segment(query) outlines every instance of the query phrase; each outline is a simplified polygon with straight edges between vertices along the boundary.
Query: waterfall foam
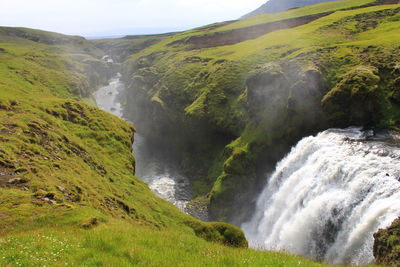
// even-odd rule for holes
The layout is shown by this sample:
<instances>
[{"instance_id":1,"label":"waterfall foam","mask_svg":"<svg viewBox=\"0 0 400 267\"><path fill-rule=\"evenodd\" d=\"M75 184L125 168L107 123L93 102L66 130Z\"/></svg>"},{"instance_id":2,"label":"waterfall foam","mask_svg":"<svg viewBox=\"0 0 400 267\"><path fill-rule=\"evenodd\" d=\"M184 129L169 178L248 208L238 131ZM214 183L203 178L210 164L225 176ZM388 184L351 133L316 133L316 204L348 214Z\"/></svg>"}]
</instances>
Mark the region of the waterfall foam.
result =
<instances>
[{"instance_id":1,"label":"waterfall foam","mask_svg":"<svg viewBox=\"0 0 400 267\"><path fill-rule=\"evenodd\" d=\"M115 115L122 118L122 106L118 98L119 94L124 88L124 84L120 80L121 75L118 73L116 76L109 80L109 84L100 88L95 92L93 93L97 106L105 111Z\"/></svg>"},{"instance_id":2,"label":"waterfall foam","mask_svg":"<svg viewBox=\"0 0 400 267\"><path fill-rule=\"evenodd\" d=\"M335 264L364 264L372 262L373 233L379 229L389 226L392 221L400 216L400 137L390 134L375 136L358 128L327 130L314 137L307 137L300 141L283 160L278 163L273 174L268 176L268 182L258 199L256 211L251 220L241 225L252 247L274 250L282 250Z\"/></svg>"}]
</instances>

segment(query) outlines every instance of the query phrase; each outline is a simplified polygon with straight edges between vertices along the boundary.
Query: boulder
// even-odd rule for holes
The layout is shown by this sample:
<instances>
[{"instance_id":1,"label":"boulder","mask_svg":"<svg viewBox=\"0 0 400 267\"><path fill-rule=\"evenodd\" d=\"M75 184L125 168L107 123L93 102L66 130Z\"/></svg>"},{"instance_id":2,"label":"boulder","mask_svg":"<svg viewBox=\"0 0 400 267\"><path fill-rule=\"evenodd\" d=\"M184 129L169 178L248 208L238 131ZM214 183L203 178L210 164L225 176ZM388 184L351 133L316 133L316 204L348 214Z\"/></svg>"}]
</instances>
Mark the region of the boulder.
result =
<instances>
[{"instance_id":1,"label":"boulder","mask_svg":"<svg viewBox=\"0 0 400 267\"><path fill-rule=\"evenodd\" d=\"M17 178L12 178L8 180L8 183L11 184L16 185L26 183L28 182L28 180L24 178L20 178L16 177Z\"/></svg>"}]
</instances>

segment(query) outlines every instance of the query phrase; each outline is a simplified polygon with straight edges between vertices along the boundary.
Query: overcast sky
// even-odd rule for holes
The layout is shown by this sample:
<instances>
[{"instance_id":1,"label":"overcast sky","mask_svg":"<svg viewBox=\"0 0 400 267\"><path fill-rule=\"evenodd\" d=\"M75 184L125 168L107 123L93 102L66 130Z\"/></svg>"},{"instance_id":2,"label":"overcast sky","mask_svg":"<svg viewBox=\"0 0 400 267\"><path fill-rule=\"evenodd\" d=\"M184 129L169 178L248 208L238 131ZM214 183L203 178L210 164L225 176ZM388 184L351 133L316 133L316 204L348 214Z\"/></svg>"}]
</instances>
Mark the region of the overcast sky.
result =
<instances>
[{"instance_id":1,"label":"overcast sky","mask_svg":"<svg viewBox=\"0 0 400 267\"><path fill-rule=\"evenodd\" d=\"M0 9L0 26L20 26L40 29L75 35L92 36L104 36L134 34L156 33L188 29L216 22L236 19L262 5L267 0L1 0Z\"/></svg>"}]
</instances>

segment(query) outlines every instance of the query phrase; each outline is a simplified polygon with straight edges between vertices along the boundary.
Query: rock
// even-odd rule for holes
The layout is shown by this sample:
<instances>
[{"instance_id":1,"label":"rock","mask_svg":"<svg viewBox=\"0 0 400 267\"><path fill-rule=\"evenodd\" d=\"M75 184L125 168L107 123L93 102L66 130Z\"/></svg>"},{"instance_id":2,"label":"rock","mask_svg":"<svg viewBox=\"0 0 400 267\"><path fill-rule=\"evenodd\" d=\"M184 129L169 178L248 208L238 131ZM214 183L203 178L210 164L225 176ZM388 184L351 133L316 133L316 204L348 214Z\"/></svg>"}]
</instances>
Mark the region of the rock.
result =
<instances>
[{"instance_id":1,"label":"rock","mask_svg":"<svg viewBox=\"0 0 400 267\"><path fill-rule=\"evenodd\" d=\"M86 229L90 229L94 227L99 225L100 221L98 218L94 217L91 217L82 222L81 227L82 225L82 228Z\"/></svg>"},{"instance_id":2,"label":"rock","mask_svg":"<svg viewBox=\"0 0 400 267\"><path fill-rule=\"evenodd\" d=\"M67 192L66 188L61 186L56 186L57 189L62 192L65 193Z\"/></svg>"},{"instance_id":3,"label":"rock","mask_svg":"<svg viewBox=\"0 0 400 267\"><path fill-rule=\"evenodd\" d=\"M41 206L40 207L44 205L45 204L43 200L41 199L35 199L34 201L33 199L31 203L37 206Z\"/></svg>"},{"instance_id":4,"label":"rock","mask_svg":"<svg viewBox=\"0 0 400 267\"><path fill-rule=\"evenodd\" d=\"M391 226L386 229L381 229L376 233L374 235L374 240L375 238L373 249L373 253L377 263L386 266L400 266L400 218L399 218L393 222Z\"/></svg>"},{"instance_id":5,"label":"rock","mask_svg":"<svg viewBox=\"0 0 400 267\"><path fill-rule=\"evenodd\" d=\"M199 197L190 201L189 201L185 207L185 212L197 219L205 222L209 221L209 216L208 209L209 201L207 198L203 197Z\"/></svg>"},{"instance_id":6,"label":"rock","mask_svg":"<svg viewBox=\"0 0 400 267\"><path fill-rule=\"evenodd\" d=\"M11 178L13 179L9 179L8 182L10 184L16 185L19 184L27 183L28 181L27 179L23 178Z\"/></svg>"},{"instance_id":7,"label":"rock","mask_svg":"<svg viewBox=\"0 0 400 267\"><path fill-rule=\"evenodd\" d=\"M41 189L37 190L37 191L35 195L36 197L40 197L45 195L49 193L48 192L42 189Z\"/></svg>"},{"instance_id":8,"label":"rock","mask_svg":"<svg viewBox=\"0 0 400 267\"><path fill-rule=\"evenodd\" d=\"M248 242L242 230L236 226L232 225L226 223L218 222L207 223L193 220L194 221L187 221L186 224L193 229L196 235L197 236L211 242L221 243L229 246L241 248L248 248Z\"/></svg>"},{"instance_id":9,"label":"rock","mask_svg":"<svg viewBox=\"0 0 400 267\"><path fill-rule=\"evenodd\" d=\"M51 204L56 205L57 203L58 202L54 200L47 197L43 198L42 200L48 203L49 204Z\"/></svg>"},{"instance_id":10,"label":"rock","mask_svg":"<svg viewBox=\"0 0 400 267\"><path fill-rule=\"evenodd\" d=\"M327 115L330 122L336 127L340 127L353 124L366 126L377 123L383 117L380 107L385 101L380 89L379 86L381 79L378 72L378 69L372 66L364 66L360 65L355 67L345 74L332 90L329 91L323 98L321 102L324 111Z\"/></svg>"}]
</instances>

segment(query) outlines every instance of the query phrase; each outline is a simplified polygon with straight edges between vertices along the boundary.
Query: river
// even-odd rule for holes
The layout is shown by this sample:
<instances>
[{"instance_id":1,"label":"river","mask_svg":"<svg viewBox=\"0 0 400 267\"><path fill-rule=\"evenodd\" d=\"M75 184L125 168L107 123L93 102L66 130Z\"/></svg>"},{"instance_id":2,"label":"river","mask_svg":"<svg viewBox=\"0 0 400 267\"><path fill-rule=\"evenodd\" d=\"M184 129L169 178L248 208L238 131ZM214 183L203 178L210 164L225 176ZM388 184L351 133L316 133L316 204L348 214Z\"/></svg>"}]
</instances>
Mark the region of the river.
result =
<instances>
[{"instance_id":1,"label":"river","mask_svg":"<svg viewBox=\"0 0 400 267\"><path fill-rule=\"evenodd\" d=\"M136 173L141 179L147 183L152 191L160 197L174 204L183 211L185 211L186 204L192 199L191 191L191 186L189 180L183 176L174 172L158 160L142 153L143 147L146 143L143 137L135 133L135 140L133 150L136 160ZM108 85L102 87L92 94L98 107L123 119L123 107L122 103L123 99L122 95L126 88L124 84L120 79L122 75L118 74L110 80Z\"/></svg>"}]
</instances>

